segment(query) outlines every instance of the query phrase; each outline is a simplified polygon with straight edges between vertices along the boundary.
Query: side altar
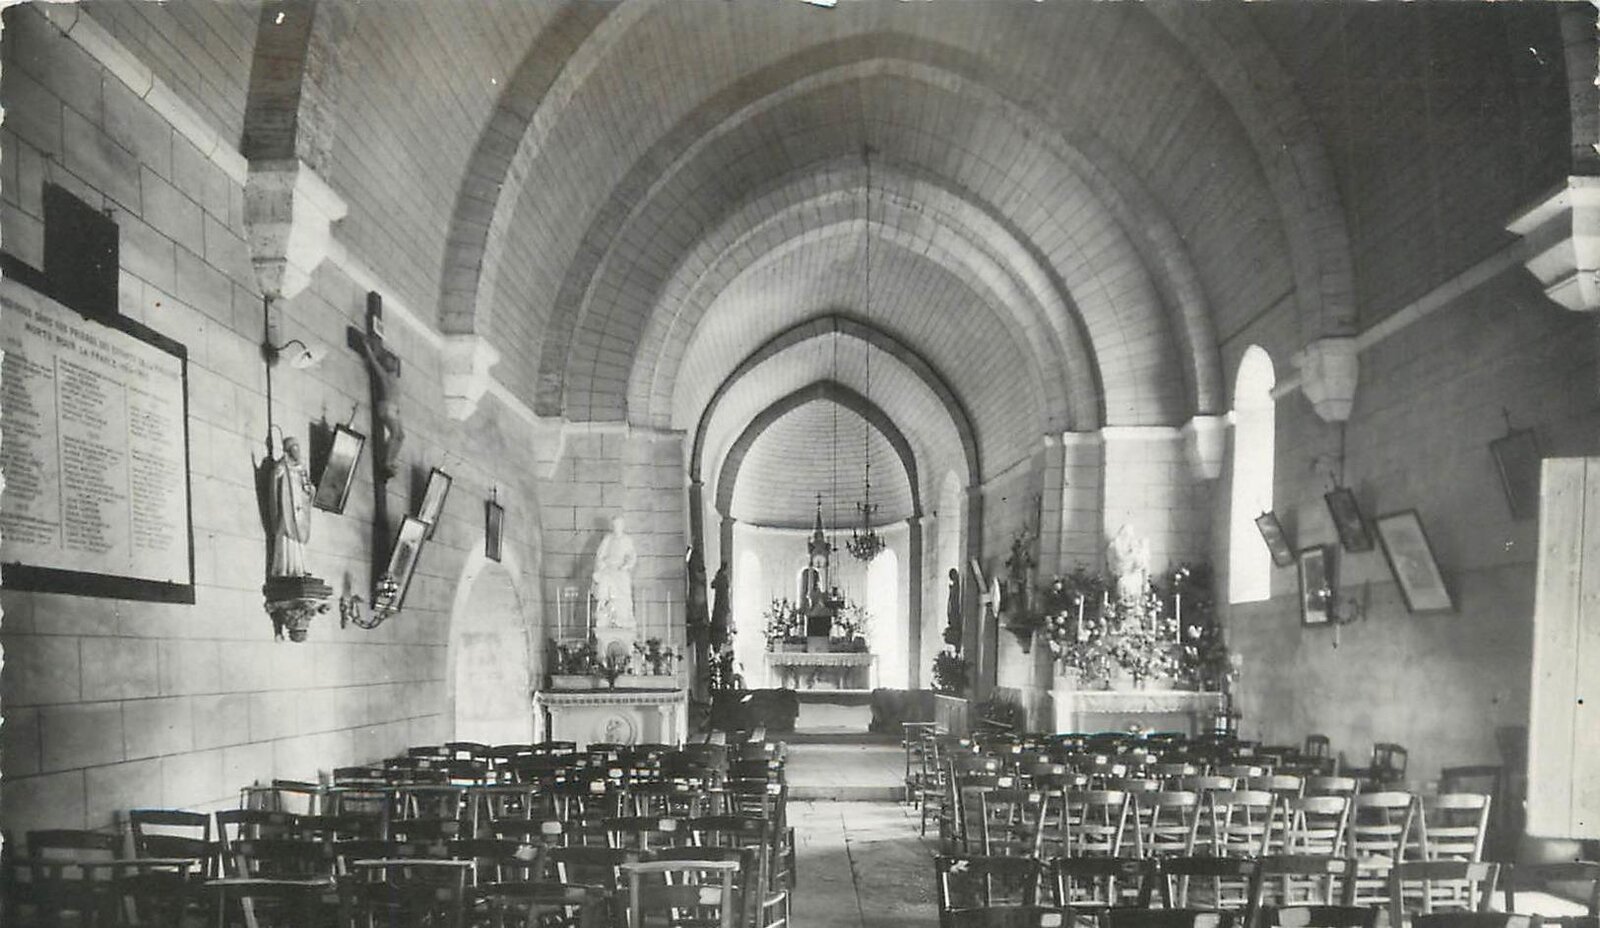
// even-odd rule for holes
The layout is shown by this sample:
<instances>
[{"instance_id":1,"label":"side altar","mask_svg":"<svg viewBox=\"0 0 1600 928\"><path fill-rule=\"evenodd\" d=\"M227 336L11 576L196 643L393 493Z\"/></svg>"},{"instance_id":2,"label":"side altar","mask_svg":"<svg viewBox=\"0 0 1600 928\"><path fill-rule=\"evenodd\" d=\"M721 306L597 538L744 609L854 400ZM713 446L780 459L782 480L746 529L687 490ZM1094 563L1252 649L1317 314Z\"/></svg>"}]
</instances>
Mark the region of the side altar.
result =
<instances>
[{"instance_id":1,"label":"side altar","mask_svg":"<svg viewBox=\"0 0 1600 928\"><path fill-rule=\"evenodd\" d=\"M686 689L655 690L547 690L534 693L535 741L558 740L574 741L581 746L592 743L632 744L647 743L681 744L688 734Z\"/></svg>"},{"instance_id":2,"label":"side altar","mask_svg":"<svg viewBox=\"0 0 1600 928\"><path fill-rule=\"evenodd\" d=\"M1225 711L1224 693L1183 690L1094 690L1052 689L1051 693L1054 731L1086 733L1133 730L1135 726L1144 731L1181 731L1193 736L1211 730L1217 717Z\"/></svg>"}]
</instances>

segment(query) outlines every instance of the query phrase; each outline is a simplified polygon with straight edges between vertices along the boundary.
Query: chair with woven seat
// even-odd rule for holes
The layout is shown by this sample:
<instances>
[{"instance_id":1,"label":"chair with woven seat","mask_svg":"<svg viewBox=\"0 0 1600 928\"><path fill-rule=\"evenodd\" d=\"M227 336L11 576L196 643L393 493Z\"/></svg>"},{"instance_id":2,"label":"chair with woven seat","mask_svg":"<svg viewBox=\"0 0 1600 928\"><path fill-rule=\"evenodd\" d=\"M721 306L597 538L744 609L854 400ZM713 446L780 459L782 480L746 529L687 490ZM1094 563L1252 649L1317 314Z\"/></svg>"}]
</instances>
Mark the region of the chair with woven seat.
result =
<instances>
[{"instance_id":1,"label":"chair with woven seat","mask_svg":"<svg viewBox=\"0 0 1600 928\"><path fill-rule=\"evenodd\" d=\"M311 926L325 923L336 902L333 858L330 844L290 837L272 838L248 838L232 841L224 859L224 877L206 882L207 888L215 894L219 925L229 921L233 901L237 901L245 925L255 928L262 925L291 926Z\"/></svg>"},{"instance_id":2,"label":"chair with woven seat","mask_svg":"<svg viewBox=\"0 0 1600 928\"><path fill-rule=\"evenodd\" d=\"M1404 858L1414 826L1417 804L1411 793L1392 791L1359 794L1353 798L1346 833L1348 855L1356 860L1357 869L1355 903L1362 905L1384 904L1388 901L1385 878L1389 869Z\"/></svg>"},{"instance_id":3,"label":"chair with woven seat","mask_svg":"<svg viewBox=\"0 0 1600 928\"><path fill-rule=\"evenodd\" d=\"M1279 824L1275 832L1278 842L1274 850L1291 855L1305 855L1344 856L1346 851L1346 830L1348 822L1350 800L1343 796L1302 796L1282 798L1279 803Z\"/></svg>"},{"instance_id":4,"label":"chair with woven seat","mask_svg":"<svg viewBox=\"0 0 1600 928\"><path fill-rule=\"evenodd\" d=\"M1220 856L1260 856L1269 852L1278 801L1272 793L1258 790L1217 790L1204 795L1196 829L1195 848Z\"/></svg>"},{"instance_id":5,"label":"chair with woven seat","mask_svg":"<svg viewBox=\"0 0 1600 928\"><path fill-rule=\"evenodd\" d=\"M1260 897L1260 869L1255 860L1209 856L1178 855L1155 860L1147 882L1152 886L1146 898L1154 898L1158 893L1163 904L1163 910L1172 919L1164 924L1197 924L1207 921L1214 924L1253 926L1257 902ZM1107 912L1106 925L1149 924L1136 918L1137 912L1125 909L1112 909ZM1230 905L1217 894L1216 886L1239 884L1245 888L1239 894L1240 904ZM1202 885L1212 887L1208 905L1196 904L1206 902L1194 888Z\"/></svg>"},{"instance_id":6,"label":"chair with woven seat","mask_svg":"<svg viewBox=\"0 0 1600 928\"><path fill-rule=\"evenodd\" d=\"M543 928L553 923L565 928L602 928L607 922L609 894L597 887L564 884L541 881L499 882L480 885L469 889L467 907L471 924L495 928Z\"/></svg>"},{"instance_id":7,"label":"chair with woven seat","mask_svg":"<svg viewBox=\"0 0 1600 928\"><path fill-rule=\"evenodd\" d=\"M216 875L218 846L211 840L211 818L210 814L181 810L153 809L133 809L128 814L134 858L193 861L193 866L152 867L123 875L121 890L124 897L131 899L138 924L179 923L186 912L203 903L203 882Z\"/></svg>"},{"instance_id":8,"label":"chair with woven seat","mask_svg":"<svg viewBox=\"0 0 1600 928\"><path fill-rule=\"evenodd\" d=\"M1491 812L1492 800L1489 794L1448 793L1424 798L1418 816L1418 840L1424 859L1453 859L1482 860Z\"/></svg>"},{"instance_id":9,"label":"chair with woven seat","mask_svg":"<svg viewBox=\"0 0 1600 928\"><path fill-rule=\"evenodd\" d=\"M32 909L39 924L61 925L68 912L84 926L113 926L116 920L117 896L116 891L118 836L112 833L77 829L46 829L27 832L26 856L18 862L16 869L27 874L27 882L12 889L19 898L15 901Z\"/></svg>"},{"instance_id":10,"label":"chair with woven seat","mask_svg":"<svg viewBox=\"0 0 1600 928\"><path fill-rule=\"evenodd\" d=\"M1151 860L1122 857L1057 857L1050 864L1050 874L1057 905L1073 909L1074 913L1102 913L1112 907L1130 905L1147 908L1154 884L1151 878L1155 862Z\"/></svg>"},{"instance_id":11,"label":"chair with woven seat","mask_svg":"<svg viewBox=\"0 0 1600 928\"><path fill-rule=\"evenodd\" d=\"M1388 871L1386 902L1391 926L1401 926L1407 916L1407 903L1415 903L1418 917L1430 915L1441 906L1451 910L1452 915L1490 912L1500 867L1489 862L1458 860L1397 861ZM1461 886L1460 891L1440 892L1441 888Z\"/></svg>"},{"instance_id":12,"label":"chair with woven seat","mask_svg":"<svg viewBox=\"0 0 1600 928\"><path fill-rule=\"evenodd\" d=\"M461 928L465 923L467 886L474 863L470 860L430 858L366 859L352 862L352 875L338 882L339 924L353 928L387 928L392 925L427 925L442 928Z\"/></svg>"},{"instance_id":13,"label":"chair with woven seat","mask_svg":"<svg viewBox=\"0 0 1600 928\"><path fill-rule=\"evenodd\" d=\"M1183 790L1163 790L1152 793L1136 794L1133 798L1137 857L1154 857L1190 854L1194 852L1202 800L1197 792Z\"/></svg>"},{"instance_id":14,"label":"chair with woven seat","mask_svg":"<svg viewBox=\"0 0 1600 928\"><path fill-rule=\"evenodd\" d=\"M993 909L1003 907L1038 905L1042 864L1037 858L972 855L940 855L935 858L936 894L941 928L954 925L957 913L964 910Z\"/></svg>"},{"instance_id":15,"label":"chair with woven seat","mask_svg":"<svg viewBox=\"0 0 1600 928\"><path fill-rule=\"evenodd\" d=\"M1131 841L1137 847L1138 837L1134 820L1133 799L1129 793L1113 790L1073 790L1066 793L1062 815L1062 835L1054 841L1070 856L1121 856ZM1046 841L1052 840L1047 834Z\"/></svg>"},{"instance_id":16,"label":"chair with woven seat","mask_svg":"<svg viewBox=\"0 0 1600 928\"><path fill-rule=\"evenodd\" d=\"M1338 926L1342 928L1372 928L1381 912L1380 908L1355 906L1352 901L1354 890L1354 867L1350 858L1318 855L1272 855L1258 859L1260 875L1258 883L1257 918L1262 925L1301 926Z\"/></svg>"},{"instance_id":17,"label":"chair with woven seat","mask_svg":"<svg viewBox=\"0 0 1600 928\"><path fill-rule=\"evenodd\" d=\"M628 928L641 928L662 918L671 925L734 928L739 917L739 899L734 886L742 866L739 862L726 860L693 859L632 862L621 865L627 885ZM662 878L662 882L654 882L654 878Z\"/></svg>"}]
</instances>

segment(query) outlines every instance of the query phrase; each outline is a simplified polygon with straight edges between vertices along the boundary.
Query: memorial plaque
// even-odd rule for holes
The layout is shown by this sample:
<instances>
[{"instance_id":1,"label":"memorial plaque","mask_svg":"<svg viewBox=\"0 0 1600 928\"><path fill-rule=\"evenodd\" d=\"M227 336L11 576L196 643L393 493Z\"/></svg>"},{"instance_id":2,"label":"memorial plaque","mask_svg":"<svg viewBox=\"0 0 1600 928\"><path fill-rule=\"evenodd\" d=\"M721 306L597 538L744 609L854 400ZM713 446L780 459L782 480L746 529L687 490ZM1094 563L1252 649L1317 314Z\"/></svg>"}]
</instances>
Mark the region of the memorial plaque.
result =
<instances>
[{"instance_id":1,"label":"memorial plaque","mask_svg":"<svg viewBox=\"0 0 1600 928\"><path fill-rule=\"evenodd\" d=\"M0 281L0 346L4 352L0 390L0 464L6 483L0 499L0 556L7 588L174 602L194 602L193 557L188 466L186 356L183 347L137 323L118 317L109 324L92 321L11 279Z\"/></svg>"}]
</instances>

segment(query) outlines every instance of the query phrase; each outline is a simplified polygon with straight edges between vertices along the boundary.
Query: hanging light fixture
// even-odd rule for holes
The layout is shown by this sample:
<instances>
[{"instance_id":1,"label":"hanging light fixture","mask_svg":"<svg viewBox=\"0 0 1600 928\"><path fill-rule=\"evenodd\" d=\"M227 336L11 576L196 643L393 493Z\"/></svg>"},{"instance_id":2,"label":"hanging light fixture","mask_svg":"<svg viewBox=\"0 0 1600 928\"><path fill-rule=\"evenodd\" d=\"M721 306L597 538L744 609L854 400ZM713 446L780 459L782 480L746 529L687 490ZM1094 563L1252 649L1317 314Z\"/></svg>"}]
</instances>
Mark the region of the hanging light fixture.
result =
<instances>
[{"instance_id":1,"label":"hanging light fixture","mask_svg":"<svg viewBox=\"0 0 1600 928\"><path fill-rule=\"evenodd\" d=\"M852 529L851 537L846 546L852 556L864 562L870 562L884 549L885 543L873 528L872 521L878 507L871 500L871 465L870 422L863 421L864 501L856 503L857 512L860 517L860 527ZM868 315L871 297L870 226L871 181L870 162L870 147L863 146L866 196L863 246L864 282L863 313ZM869 341L866 348L865 381L865 397L871 403L871 345Z\"/></svg>"}]
</instances>

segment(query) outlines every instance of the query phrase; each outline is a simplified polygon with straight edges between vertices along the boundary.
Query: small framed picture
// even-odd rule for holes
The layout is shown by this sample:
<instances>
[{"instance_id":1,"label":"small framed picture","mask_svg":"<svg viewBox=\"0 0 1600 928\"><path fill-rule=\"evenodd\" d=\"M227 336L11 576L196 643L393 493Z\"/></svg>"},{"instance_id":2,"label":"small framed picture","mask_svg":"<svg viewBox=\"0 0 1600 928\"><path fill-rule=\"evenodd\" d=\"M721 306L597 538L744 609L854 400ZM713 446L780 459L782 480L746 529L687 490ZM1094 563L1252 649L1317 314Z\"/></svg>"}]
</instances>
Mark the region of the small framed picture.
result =
<instances>
[{"instance_id":1,"label":"small framed picture","mask_svg":"<svg viewBox=\"0 0 1600 928\"><path fill-rule=\"evenodd\" d=\"M317 482L313 503L319 509L341 515L344 511L366 440L365 436L344 425L336 425L323 468Z\"/></svg>"},{"instance_id":2,"label":"small framed picture","mask_svg":"<svg viewBox=\"0 0 1600 928\"><path fill-rule=\"evenodd\" d=\"M453 481L448 473L436 467L430 470L417 517L428 526L427 537L431 538L444 507L445 501Z\"/></svg>"},{"instance_id":3,"label":"small framed picture","mask_svg":"<svg viewBox=\"0 0 1600 928\"><path fill-rule=\"evenodd\" d=\"M1309 626L1330 623L1329 604L1336 585L1335 574L1335 548L1329 544L1304 548L1297 554L1297 565L1302 618L1302 623Z\"/></svg>"},{"instance_id":4,"label":"small framed picture","mask_svg":"<svg viewBox=\"0 0 1600 928\"><path fill-rule=\"evenodd\" d=\"M1542 454L1535 430L1530 428L1513 431L1489 444L1513 520L1519 521L1536 517L1539 506L1539 485Z\"/></svg>"},{"instance_id":5,"label":"small framed picture","mask_svg":"<svg viewBox=\"0 0 1600 928\"><path fill-rule=\"evenodd\" d=\"M1373 549L1374 541L1352 490L1346 487L1339 487L1323 496L1341 543L1345 550L1352 552L1365 552Z\"/></svg>"},{"instance_id":6,"label":"small framed picture","mask_svg":"<svg viewBox=\"0 0 1600 928\"><path fill-rule=\"evenodd\" d=\"M489 559L499 563L502 558L502 547L504 524L504 509L497 501L497 497L485 501L485 556Z\"/></svg>"},{"instance_id":7,"label":"small framed picture","mask_svg":"<svg viewBox=\"0 0 1600 928\"><path fill-rule=\"evenodd\" d=\"M393 594L386 604L378 602L377 595L374 599L374 606L384 606L392 611L399 611L403 606L408 588L425 540L428 526L418 518L407 515L400 526L390 553L386 574L394 579L395 585Z\"/></svg>"},{"instance_id":8,"label":"small framed picture","mask_svg":"<svg viewBox=\"0 0 1600 928\"><path fill-rule=\"evenodd\" d=\"M1386 557L1409 610L1413 612L1450 611L1455 608L1416 510L1406 510L1377 517L1375 527Z\"/></svg>"},{"instance_id":9,"label":"small framed picture","mask_svg":"<svg viewBox=\"0 0 1600 928\"><path fill-rule=\"evenodd\" d=\"M1255 518L1255 523L1263 539L1271 554L1274 565L1280 567L1287 567L1295 562L1295 554L1279 521L1274 512L1268 511Z\"/></svg>"}]
</instances>

